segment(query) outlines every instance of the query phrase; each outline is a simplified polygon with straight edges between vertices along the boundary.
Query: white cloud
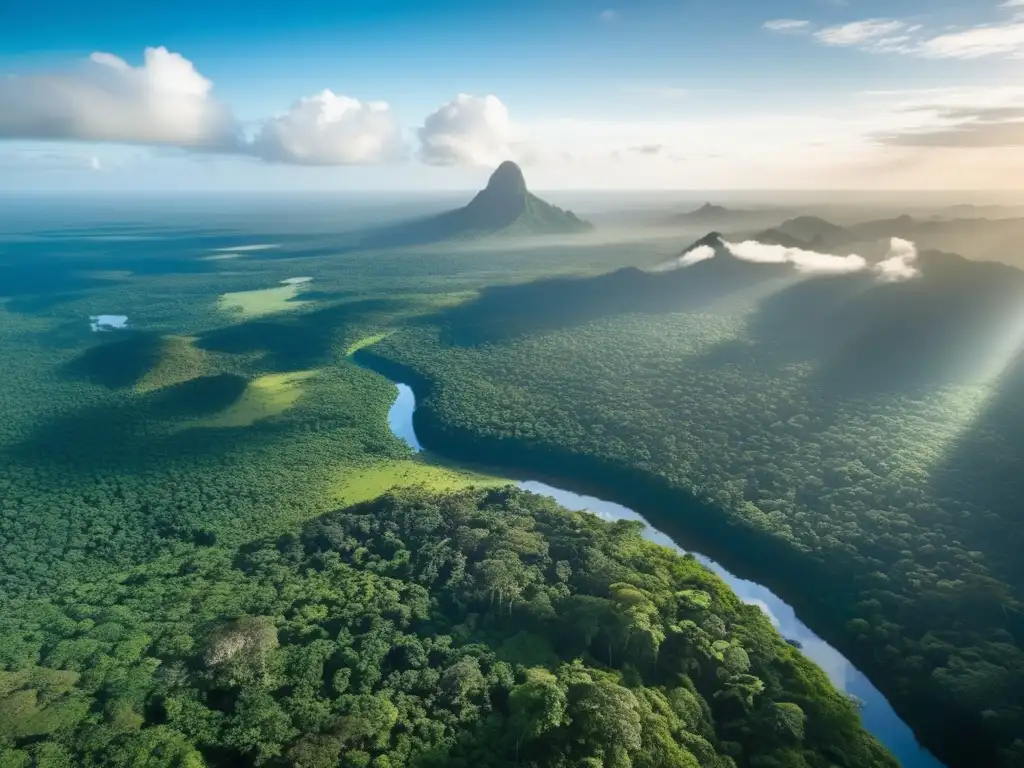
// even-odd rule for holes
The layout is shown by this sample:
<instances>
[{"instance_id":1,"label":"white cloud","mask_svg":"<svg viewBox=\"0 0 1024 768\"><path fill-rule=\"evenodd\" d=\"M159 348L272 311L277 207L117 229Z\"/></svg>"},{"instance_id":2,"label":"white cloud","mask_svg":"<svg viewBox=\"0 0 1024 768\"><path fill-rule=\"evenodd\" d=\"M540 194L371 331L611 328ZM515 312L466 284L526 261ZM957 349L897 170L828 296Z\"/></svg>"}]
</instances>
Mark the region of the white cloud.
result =
<instances>
[{"instance_id":1,"label":"white cloud","mask_svg":"<svg viewBox=\"0 0 1024 768\"><path fill-rule=\"evenodd\" d=\"M380 102L363 102L326 90L293 103L289 111L264 123L247 149L250 153L267 161L307 165L351 165L375 163L394 158L401 154L401 141L399 128L387 104Z\"/></svg>"},{"instance_id":2,"label":"white cloud","mask_svg":"<svg viewBox=\"0 0 1024 768\"><path fill-rule=\"evenodd\" d=\"M756 264L790 264L799 272L805 274L834 275L853 274L868 271L868 262L861 256L854 254L843 256L763 243L753 239L738 243L723 241L725 249L736 258ZM917 266L918 251L914 242L892 237L886 258L870 268L880 281L897 282L911 279L921 276ZM716 250L708 245L700 245L678 257L655 267L653 271L664 271L693 265L716 257Z\"/></svg>"},{"instance_id":3,"label":"white cloud","mask_svg":"<svg viewBox=\"0 0 1024 768\"><path fill-rule=\"evenodd\" d=\"M420 143L420 158L429 165L442 165L493 166L508 158L510 154L510 122L507 107L495 96L476 97L468 94L459 94L454 100L444 105L428 116L418 132Z\"/></svg>"},{"instance_id":4,"label":"white cloud","mask_svg":"<svg viewBox=\"0 0 1024 768\"><path fill-rule=\"evenodd\" d=\"M823 44L833 46L857 46L891 36L906 28L906 23L897 20L887 19L868 19L822 29L815 33L815 38Z\"/></svg>"},{"instance_id":5,"label":"white cloud","mask_svg":"<svg viewBox=\"0 0 1024 768\"><path fill-rule=\"evenodd\" d=\"M928 58L945 59L974 59L1007 54L1018 56L1024 55L1024 21L1000 25L983 26L937 36L923 41L919 48L920 55Z\"/></svg>"},{"instance_id":6,"label":"white cloud","mask_svg":"<svg viewBox=\"0 0 1024 768\"><path fill-rule=\"evenodd\" d=\"M716 254L714 248L708 245L702 245L693 249L681 257L678 261L678 265L683 267L688 266L713 258Z\"/></svg>"},{"instance_id":7,"label":"white cloud","mask_svg":"<svg viewBox=\"0 0 1024 768\"><path fill-rule=\"evenodd\" d=\"M866 268L868 262L862 257L855 254L840 256L764 243L754 240L750 240L739 243L725 242L725 247L736 258L756 263L769 264L792 264L797 271L807 273L842 274L859 272Z\"/></svg>"},{"instance_id":8,"label":"white cloud","mask_svg":"<svg viewBox=\"0 0 1024 768\"><path fill-rule=\"evenodd\" d=\"M1024 13L1016 12L1009 21L981 24L971 27L948 27L940 33L926 30L922 24L911 24L897 19L873 18L821 29L814 33L815 39L821 44L838 47L855 47L882 53L896 53L934 59L975 59L1007 55L1012 58L1024 58ZM1012 9L1024 9L1024 0L1009 0L1000 7ZM765 24L782 24L776 31L787 31L785 19Z\"/></svg>"},{"instance_id":9,"label":"white cloud","mask_svg":"<svg viewBox=\"0 0 1024 768\"><path fill-rule=\"evenodd\" d=\"M102 170L102 164L99 158L93 155L90 160L90 166L91 170L96 171Z\"/></svg>"},{"instance_id":10,"label":"white cloud","mask_svg":"<svg viewBox=\"0 0 1024 768\"><path fill-rule=\"evenodd\" d=\"M602 11L599 15L599 19L604 22L609 23L618 20L619 14L616 10L612 9L607 9Z\"/></svg>"},{"instance_id":11,"label":"white cloud","mask_svg":"<svg viewBox=\"0 0 1024 768\"><path fill-rule=\"evenodd\" d=\"M189 60L162 47L145 49L143 66L133 67L112 53L95 53L79 67L56 73L6 77L0 80L0 138L75 140L169 145L192 148L231 148L237 141L237 126L228 109L211 98L212 83L198 72Z\"/></svg>"},{"instance_id":12,"label":"white cloud","mask_svg":"<svg viewBox=\"0 0 1024 768\"><path fill-rule=\"evenodd\" d=\"M807 31L811 26L811 22L807 20L785 19L775 19L764 22L763 28L769 31L779 33L794 33Z\"/></svg>"},{"instance_id":13,"label":"white cloud","mask_svg":"<svg viewBox=\"0 0 1024 768\"><path fill-rule=\"evenodd\" d=\"M875 265L874 270L884 282L899 282L919 277L920 273L916 265L918 254L917 247L913 242L895 237L891 239L889 252L886 259Z\"/></svg>"}]
</instances>

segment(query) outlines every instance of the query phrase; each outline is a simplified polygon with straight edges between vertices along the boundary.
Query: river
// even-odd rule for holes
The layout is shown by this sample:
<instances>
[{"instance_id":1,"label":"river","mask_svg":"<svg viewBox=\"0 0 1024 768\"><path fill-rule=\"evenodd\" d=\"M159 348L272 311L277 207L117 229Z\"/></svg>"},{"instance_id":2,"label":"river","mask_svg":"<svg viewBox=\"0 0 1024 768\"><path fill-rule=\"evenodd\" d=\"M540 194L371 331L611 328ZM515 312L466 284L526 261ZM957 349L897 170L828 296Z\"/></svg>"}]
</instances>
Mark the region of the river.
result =
<instances>
[{"instance_id":1,"label":"river","mask_svg":"<svg viewBox=\"0 0 1024 768\"><path fill-rule=\"evenodd\" d=\"M797 617L793 608L762 585L736 577L709 558L693 551L694 556L723 579L743 601L759 606L769 617L783 637L798 644L804 654L823 669L837 688L862 701L861 715L865 727L898 758L905 768L943 768L943 764L919 745L910 728L902 721L882 694L851 662L813 632ZM665 534L652 527L636 512L619 504L565 490L540 481L527 480L517 483L522 489L551 497L567 509L588 511L608 520L638 520L645 523L644 535L648 540L683 553L687 552ZM416 434L413 422L416 401L414 391L406 384L395 382L400 392L389 413L388 420L391 431L418 452L425 450Z\"/></svg>"}]
</instances>

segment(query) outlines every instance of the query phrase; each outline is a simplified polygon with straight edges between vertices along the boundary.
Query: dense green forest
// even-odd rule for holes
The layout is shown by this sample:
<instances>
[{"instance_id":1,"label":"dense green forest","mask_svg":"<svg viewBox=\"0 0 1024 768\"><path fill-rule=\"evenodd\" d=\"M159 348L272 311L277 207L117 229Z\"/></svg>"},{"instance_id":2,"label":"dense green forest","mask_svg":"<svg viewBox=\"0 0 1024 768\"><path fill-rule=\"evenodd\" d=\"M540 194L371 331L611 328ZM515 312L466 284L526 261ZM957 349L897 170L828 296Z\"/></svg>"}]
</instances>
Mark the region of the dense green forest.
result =
<instances>
[{"instance_id":1,"label":"dense green forest","mask_svg":"<svg viewBox=\"0 0 1024 768\"><path fill-rule=\"evenodd\" d=\"M766 583L798 605L812 625L870 674L919 733L952 765L1017 765L1024 763L1024 574L1020 560L1024 370L1013 362L1008 308L1022 306L1021 275L1011 268L978 266L937 254L925 279L873 290L868 279L794 281L773 268L759 277L735 263L665 279L630 270L594 279L555 281L497 290L394 335L364 353L366 362L419 389L418 430L428 446L469 461L478 456L598 491L643 512L659 529L680 534L734 570ZM999 345L1007 348L1002 376L979 383L953 369L988 361ZM762 297L759 310L737 311L729 306L737 293ZM669 312L666 284L677 286L680 312ZM971 291L952 300L956 284Z\"/></svg>"},{"instance_id":2,"label":"dense green forest","mask_svg":"<svg viewBox=\"0 0 1024 768\"><path fill-rule=\"evenodd\" d=\"M434 251L334 256L328 241L277 236L275 248L231 253L238 237L211 229L119 225L39 234L0 250L0 400L0 762L4 768L98 765L194 768L205 765L386 766L414 765L883 766L896 763L862 727L855 707L756 610L695 561L643 542L635 525L609 524L505 487L504 482L415 456L386 426L395 387L349 360L353 351L468 299L497 276L531 278L551 271L551 251L515 250L516 271L501 263L504 254ZM619 248L597 247L563 253L560 267L595 274L622 260ZM106 312L125 316L127 328L94 333L89 318ZM313 278L299 287L276 287L299 274Z\"/></svg>"},{"instance_id":3,"label":"dense green forest","mask_svg":"<svg viewBox=\"0 0 1024 768\"><path fill-rule=\"evenodd\" d=\"M1024 759L1020 526L1021 368L1001 327L1024 293L1016 270L970 266L950 255L929 255L924 279L878 289L872 277L804 281L779 265L759 269L717 257L692 269L660 274L637 269L678 255L679 243L354 252L325 237L277 235L265 250L231 252L238 235L146 225L144 249L127 226L43 234L0 252L0 392L0 717L3 766L288 764L304 765L498 764L768 766L892 764L820 672L698 564L641 543L634 528L558 511L552 503L502 489L504 480L413 454L386 426L395 388L355 359L418 386L420 436L450 457L534 472L626 502L676 539L773 588L883 689L899 711L951 766L1015 765ZM126 315L128 328L92 333L88 318L105 312ZM1004 370L979 384L960 369ZM595 719L604 706L624 708L614 722ZM598 749L597 731L619 734Z\"/></svg>"},{"instance_id":4,"label":"dense green forest","mask_svg":"<svg viewBox=\"0 0 1024 768\"><path fill-rule=\"evenodd\" d=\"M823 674L779 637L758 608L741 604L722 582L695 561L644 541L635 523L607 524L590 515L566 512L549 500L510 488L432 496L414 490L324 515L292 533L258 540L235 551L211 546L130 569L115 582L64 589L5 618L0 644L0 766L199 766L203 765L386 766L534 765L557 766L896 766L862 729L853 706L832 688Z\"/></svg>"}]
</instances>

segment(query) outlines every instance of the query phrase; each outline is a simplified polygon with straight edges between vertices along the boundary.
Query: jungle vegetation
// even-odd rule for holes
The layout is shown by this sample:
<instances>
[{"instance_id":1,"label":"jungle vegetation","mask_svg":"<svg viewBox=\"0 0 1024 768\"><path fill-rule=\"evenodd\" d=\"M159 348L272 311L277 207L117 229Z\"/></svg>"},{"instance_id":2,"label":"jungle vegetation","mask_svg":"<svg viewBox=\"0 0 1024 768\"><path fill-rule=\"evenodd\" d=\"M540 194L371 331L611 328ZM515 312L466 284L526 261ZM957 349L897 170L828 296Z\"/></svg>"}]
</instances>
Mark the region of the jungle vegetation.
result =
<instances>
[{"instance_id":1,"label":"jungle vegetation","mask_svg":"<svg viewBox=\"0 0 1024 768\"><path fill-rule=\"evenodd\" d=\"M389 337L363 353L366 362L419 389L418 429L427 446L468 461L478 457L589 489L639 510L659 528L691 542L733 570L768 585L798 605L813 626L868 672L927 743L953 766L1018 766L1024 759L1024 573L1020 556L1024 467L1024 360L1016 356L1023 340L1024 272L933 252L921 255L921 279L884 285L865 275L798 280L786 266L756 266L720 257L664 275L630 269L589 278L563 278L498 288ZM757 296L756 309L736 308L738 300Z\"/></svg>"},{"instance_id":2,"label":"jungle vegetation","mask_svg":"<svg viewBox=\"0 0 1024 768\"><path fill-rule=\"evenodd\" d=\"M978 278L992 314L948 300L966 273L954 258L934 257L948 279L881 297L840 282L823 294L779 272L767 282L723 261L692 274L653 277L639 269L679 253L679 242L552 248L513 243L492 252L452 246L355 252L335 233L296 234L270 218L243 233L220 224L91 224L4 242L0 260L0 604L0 766L404 765L887 766L893 761L861 727L855 709L752 608L696 563L642 542L634 525L610 525L503 487L501 479L416 456L386 428L394 386L350 359L397 367L421 392L424 436L448 452L609 487L668 532L773 587L865 670L952 765L1013 764L1019 755L1021 669L1015 513L1017 399L1009 371L998 386L972 384L943 366L943 345L913 324L848 387L849 358L823 368L821 350L842 348L824 322L790 311L837 307L836 295L871 298L861 340L881 333L908 296L933 314L961 344L1014 301L1014 282L1002 272ZM87 318L104 312L128 316L126 329L92 333Z\"/></svg>"},{"instance_id":3,"label":"jungle vegetation","mask_svg":"<svg viewBox=\"0 0 1024 768\"><path fill-rule=\"evenodd\" d=\"M724 584L699 563L642 540L637 523L606 524L592 515L566 512L549 500L509 488L433 496L412 490L327 514L288 534L258 540L233 551L211 546L130 569L103 588L77 587L5 621L0 689L0 765L185 766L222 765L363 766L816 766L896 766L895 762L861 727L853 705L833 689L824 674L778 636L760 609L740 603Z\"/></svg>"}]
</instances>

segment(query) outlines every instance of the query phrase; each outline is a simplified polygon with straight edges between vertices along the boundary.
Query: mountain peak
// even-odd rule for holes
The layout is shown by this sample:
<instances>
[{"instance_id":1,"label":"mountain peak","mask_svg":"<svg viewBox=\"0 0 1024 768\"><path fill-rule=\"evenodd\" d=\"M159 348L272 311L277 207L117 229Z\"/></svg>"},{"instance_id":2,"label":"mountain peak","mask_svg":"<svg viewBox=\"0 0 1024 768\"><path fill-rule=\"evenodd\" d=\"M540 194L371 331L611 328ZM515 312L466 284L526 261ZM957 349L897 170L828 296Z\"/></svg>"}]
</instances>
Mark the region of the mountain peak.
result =
<instances>
[{"instance_id":1,"label":"mountain peak","mask_svg":"<svg viewBox=\"0 0 1024 768\"><path fill-rule=\"evenodd\" d=\"M521 169L514 161L503 161L491 176L487 185L488 190L520 194L525 193L527 189L524 175Z\"/></svg>"}]
</instances>

